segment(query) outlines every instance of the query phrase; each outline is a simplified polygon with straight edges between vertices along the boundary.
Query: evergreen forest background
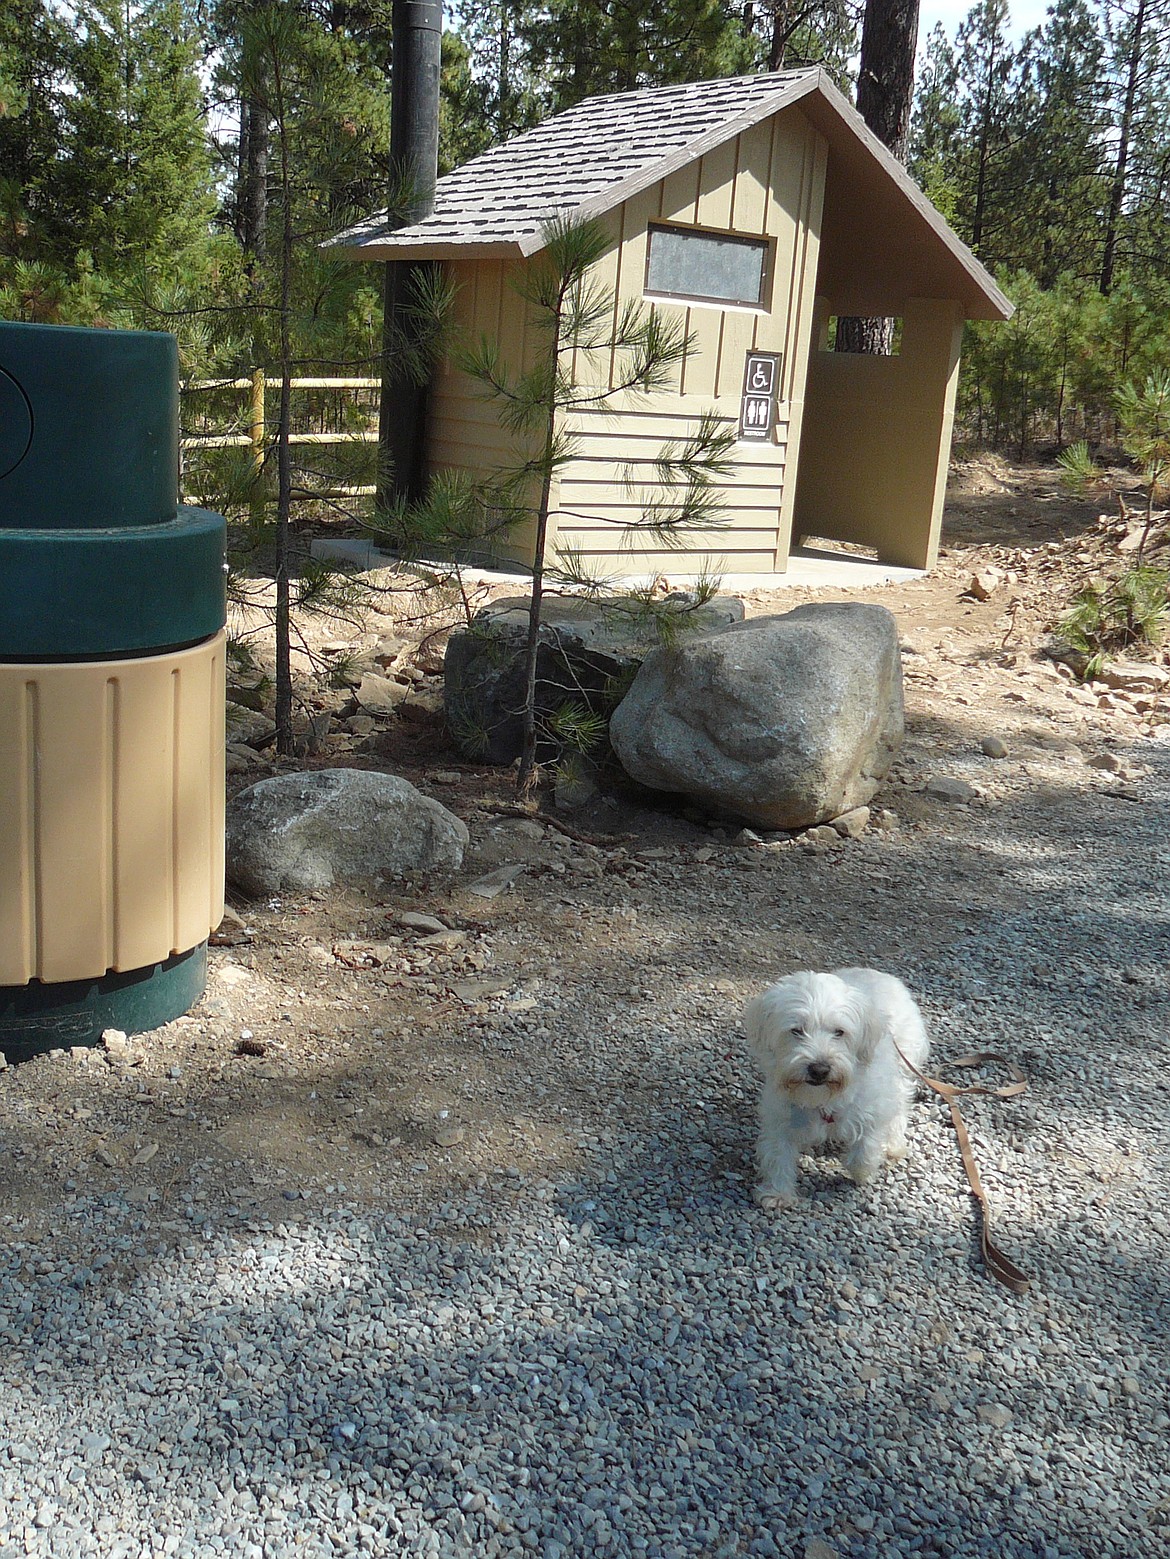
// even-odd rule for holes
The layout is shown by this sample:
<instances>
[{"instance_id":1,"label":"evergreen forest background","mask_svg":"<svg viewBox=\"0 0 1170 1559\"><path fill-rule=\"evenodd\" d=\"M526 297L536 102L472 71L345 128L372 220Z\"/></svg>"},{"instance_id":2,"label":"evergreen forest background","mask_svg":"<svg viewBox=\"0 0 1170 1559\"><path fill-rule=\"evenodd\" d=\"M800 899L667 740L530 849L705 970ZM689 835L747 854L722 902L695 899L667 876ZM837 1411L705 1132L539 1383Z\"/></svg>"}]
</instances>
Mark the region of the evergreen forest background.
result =
<instances>
[{"instance_id":1,"label":"evergreen forest background","mask_svg":"<svg viewBox=\"0 0 1170 1559\"><path fill-rule=\"evenodd\" d=\"M377 374L381 340L380 268L333 260L318 242L387 203L391 0L9 0L0 11L0 316L19 320L175 329L188 378L229 380L283 359L300 375ZM1043 25L1013 44L1007 0L980 0L951 37L938 27L920 47L908 161L912 174L1018 305L1009 325L970 326L961 388L960 437L1022 457L1086 439L1095 450L1116 440L1116 392L1170 364L1170 0L1056 0ZM820 62L850 97L863 10L848 0L466 0L447 18L443 50L441 168L449 168L548 114L595 93ZM217 480L222 487L239 452L223 451Z\"/></svg>"}]
</instances>

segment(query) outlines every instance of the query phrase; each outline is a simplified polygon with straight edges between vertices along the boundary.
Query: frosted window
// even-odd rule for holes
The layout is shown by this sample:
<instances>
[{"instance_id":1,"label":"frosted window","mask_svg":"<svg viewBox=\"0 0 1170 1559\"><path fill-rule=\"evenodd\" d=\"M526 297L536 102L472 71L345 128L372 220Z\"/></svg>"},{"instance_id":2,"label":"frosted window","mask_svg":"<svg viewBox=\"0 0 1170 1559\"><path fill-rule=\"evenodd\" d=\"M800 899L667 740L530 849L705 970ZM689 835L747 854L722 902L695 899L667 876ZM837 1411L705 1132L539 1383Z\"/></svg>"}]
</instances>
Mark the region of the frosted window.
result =
<instances>
[{"instance_id":1,"label":"frosted window","mask_svg":"<svg viewBox=\"0 0 1170 1559\"><path fill-rule=\"evenodd\" d=\"M759 306L763 301L768 241L680 228L650 227L646 292L712 302Z\"/></svg>"}]
</instances>

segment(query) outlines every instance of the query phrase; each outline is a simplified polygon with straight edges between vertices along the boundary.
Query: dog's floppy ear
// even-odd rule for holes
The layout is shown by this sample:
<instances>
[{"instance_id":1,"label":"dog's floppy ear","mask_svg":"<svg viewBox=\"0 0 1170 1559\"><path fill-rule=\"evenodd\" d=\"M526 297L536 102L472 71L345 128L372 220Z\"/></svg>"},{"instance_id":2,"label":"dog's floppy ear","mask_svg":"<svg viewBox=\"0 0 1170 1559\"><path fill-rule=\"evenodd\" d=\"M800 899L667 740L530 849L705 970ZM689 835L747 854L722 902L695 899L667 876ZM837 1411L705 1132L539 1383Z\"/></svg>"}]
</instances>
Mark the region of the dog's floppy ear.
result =
<instances>
[{"instance_id":1,"label":"dog's floppy ear","mask_svg":"<svg viewBox=\"0 0 1170 1559\"><path fill-rule=\"evenodd\" d=\"M868 1064L873 1058L880 1042L888 1027L888 1016L881 1005L858 994L856 999L857 1013L857 1039L859 1060L864 1064Z\"/></svg>"},{"instance_id":2,"label":"dog's floppy ear","mask_svg":"<svg viewBox=\"0 0 1170 1559\"><path fill-rule=\"evenodd\" d=\"M750 1000L745 1007L742 1018L742 1023L751 1052L763 1063L775 1058L774 1023L770 1022L766 1011L765 993Z\"/></svg>"}]
</instances>

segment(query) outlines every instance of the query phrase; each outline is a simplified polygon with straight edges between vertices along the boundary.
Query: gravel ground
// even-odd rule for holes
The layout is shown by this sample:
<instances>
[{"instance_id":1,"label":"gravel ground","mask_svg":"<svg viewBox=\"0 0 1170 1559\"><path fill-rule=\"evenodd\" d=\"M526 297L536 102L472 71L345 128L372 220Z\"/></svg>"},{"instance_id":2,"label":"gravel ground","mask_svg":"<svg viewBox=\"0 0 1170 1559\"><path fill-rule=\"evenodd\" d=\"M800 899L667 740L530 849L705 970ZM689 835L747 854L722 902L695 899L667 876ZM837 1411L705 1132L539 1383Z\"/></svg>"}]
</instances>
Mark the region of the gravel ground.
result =
<instances>
[{"instance_id":1,"label":"gravel ground","mask_svg":"<svg viewBox=\"0 0 1170 1559\"><path fill-rule=\"evenodd\" d=\"M0 1555L264 1559L324 1555L891 1559L910 1554L1135 1559L1170 1551L1167 954L1170 751L1163 699L1081 688L1037 654L1047 621L1099 557L1090 514L1068 509L1048 473L978 469L950 523L956 550L930 579L874 594L899 614L907 682L908 740L870 828L855 842L737 846L732 831L627 801L580 826L629 836L590 846L531 820L501 820L499 777L455 773L423 725L404 725L384 760L467 818L475 847L460 877L387 900L355 890L246 908L246 926L216 950L209 994L192 1016L120 1049L38 1060L0 1073L0 1146L7 1181L0 1250ZM859 963L893 970L921 997L937 1064L970 1048L997 1049L1029 1070L1028 1094L965 1107L1004 1247L1035 1279L1024 1299L995 1286L979 1267L974 1210L944 1106L932 1096L914 1106L910 1160L864 1191L844 1182L832 1158L807 1162L800 1210L769 1216L750 1203L755 1085L737 1028L743 1002L783 971ZM474 876L506 861L525 867L513 889L488 902L467 892ZM976 565L1006 571L989 603L961 595ZM438 916L450 932L403 929L401 910ZM329 761L354 761L358 739L338 734Z\"/></svg>"},{"instance_id":2,"label":"gravel ground","mask_svg":"<svg viewBox=\"0 0 1170 1559\"><path fill-rule=\"evenodd\" d=\"M441 1015L420 1026L437 1059L427 1109L472 1078L451 1118L469 1121L464 1143L373 1147L346 1184L312 1147L268 1197L215 1178L212 1147L177 1179L140 1184L152 1167L58 1179L70 1154L42 1156L43 1198L8 1212L0 1268L0 1555L277 1555L804 1556L1136 1556L1165 1551L1170 1534L1168 1229L1166 880L1170 742L1128 745L1128 784L1049 749L998 766L959 742L948 771L978 785L976 801L833 849L667 846L640 860L548 839L569 866L527 877L488 910L497 967L517 972L520 994L493 996L465 1024ZM740 1003L782 969L858 961L896 969L922 998L939 1060L975 1046L1003 1050L1028 1069L1033 1088L1021 1101L974 1100L967 1111L1006 1247L1036 1279L1031 1296L1016 1299L981 1273L954 1138L938 1100L915 1105L911 1159L870 1189L844 1184L832 1159L805 1166L806 1205L778 1218L750 1204L753 1082L740 1057ZM185 1069L146 1042L139 1068L47 1058L4 1074L0 1128L10 1155L29 1157L39 1100L65 1146L131 1090L158 1100ZM504 1156L476 1158L475 1092L480 1085L527 1111ZM938 733L921 727L905 753L906 812L916 800ZM190 1048L240 1022L214 1004L176 1031ZM166 1111L192 1132L224 1124L176 1093ZM247 1084L257 1121L281 1076L276 1067Z\"/></svg>"}]
</instances>

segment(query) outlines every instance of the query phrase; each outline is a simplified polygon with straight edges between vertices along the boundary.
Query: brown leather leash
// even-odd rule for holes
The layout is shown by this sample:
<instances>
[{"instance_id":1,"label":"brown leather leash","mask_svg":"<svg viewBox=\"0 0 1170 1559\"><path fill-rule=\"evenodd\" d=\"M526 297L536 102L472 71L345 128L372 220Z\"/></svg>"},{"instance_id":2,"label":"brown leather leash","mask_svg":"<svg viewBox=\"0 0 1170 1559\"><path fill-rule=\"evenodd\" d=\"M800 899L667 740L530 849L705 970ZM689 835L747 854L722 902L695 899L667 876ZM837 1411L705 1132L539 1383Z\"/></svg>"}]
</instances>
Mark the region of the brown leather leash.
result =
<instances>
[{"instance_id":1,"label":"brown leather leash","mask_svg":"<svg viewBox=\"0 0 1170 1559\"><path fill-rule=\"evenodd\" d=\"M1031 1279L1003 1253L991 1237L991 1213L989 1201L981 1181L969 1136L956 1101L958 1096L979 1094L1005 1098L1016 1097L1028 1088L1026 1074L1012 1062L993 1052L980 1052L955 1058L948 1065L960 1068L974 1067L989 1063L1003 1065L1013 1079L1011 1083L997 1087L978 1085L960 1087L926 1075L910 1061L895 1042L895 1049L906 1066L920 1081L943 1098L948 1106L971 1190L981 1206L980 1247L985 1264L992 1277L1017 1294L1028 1293Z\"/></svg>"}]
</instances>

